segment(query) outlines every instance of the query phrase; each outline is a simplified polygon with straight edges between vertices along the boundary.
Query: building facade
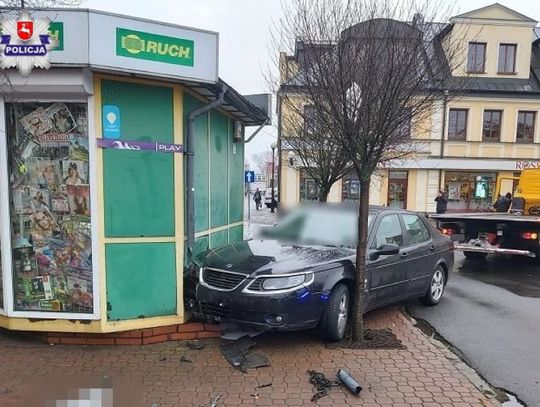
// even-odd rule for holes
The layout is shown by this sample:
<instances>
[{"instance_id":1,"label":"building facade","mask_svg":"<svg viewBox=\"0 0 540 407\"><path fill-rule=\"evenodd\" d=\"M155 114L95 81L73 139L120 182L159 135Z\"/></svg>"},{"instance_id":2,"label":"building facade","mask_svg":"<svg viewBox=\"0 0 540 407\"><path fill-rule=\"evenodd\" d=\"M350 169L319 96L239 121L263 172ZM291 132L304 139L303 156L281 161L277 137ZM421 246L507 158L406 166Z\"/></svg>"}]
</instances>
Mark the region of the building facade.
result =
<instances>
[{"instance_id":1,"label":"building facade","mask_svg":"<svg viewBox=\"0 0 540 407\"><path fill-rule=\"evenodd\" d=\"M463 56L455 66L450 66L451 80L458 82L462 90L458 96L442 94L440 100L433 104L430 121L421 131L412 130L412 137L420 141L422 147L413 157L380 170L373 176L370 191L370 203L378 205L393 206L428 213L435 212L435 198L440 188L448 191L448 211L481 211L491 208L497 182L502 181L501 193L513 192L515 182L509 178L518 176L522 168L540 166L540 128L538 115L540 111L540 29L536 28L537 22L500 4L494 4L452 18L447 24L432 24L443 49L446 42L457 45ZM316 199L316 184L305 173L286 148L287 128L280 128L281 143L280 198L283 205L292 206L303 200ZM281 94L293 95L294 87L290 86L298 72L298 61L303 48L298 46L293 55L280 54ZM358 199L359 189L358 179L352 174L335 183L328 198L330 203ZM285 116L289 113L283 108L278 115Z\"/></svg>"}]
</instances>

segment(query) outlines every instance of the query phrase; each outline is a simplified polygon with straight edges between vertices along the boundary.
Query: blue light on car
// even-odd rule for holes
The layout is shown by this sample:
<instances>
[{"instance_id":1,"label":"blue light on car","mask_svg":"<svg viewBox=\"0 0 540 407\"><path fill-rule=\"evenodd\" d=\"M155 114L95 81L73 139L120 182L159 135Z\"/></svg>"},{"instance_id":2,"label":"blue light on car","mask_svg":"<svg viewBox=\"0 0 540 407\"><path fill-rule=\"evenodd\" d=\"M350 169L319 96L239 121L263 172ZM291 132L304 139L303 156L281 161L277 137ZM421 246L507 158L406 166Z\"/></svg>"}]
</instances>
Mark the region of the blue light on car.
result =
<instances>
[{"instance_id":1,"label":"blue light on car","mask_svg":"<svg viewBox=\"0 0 540 407\"><path fill-rule=\"evenodd\" d=\"M297 298L300 303L306 302L308 300L310 293L306 288L302 288L304 289L297 291Z\"/></svg>"},{"instance_id":2,"label":"blue light on car","mask_svg":"<svg viewBox=\"0 0 540 407\"><path fill-rule=\"evenodd\" d=\"M328 301L329 297L329 295L324 293L321 293L320 298L321 302L324 302Z\"/></svg>"}]
</instances>

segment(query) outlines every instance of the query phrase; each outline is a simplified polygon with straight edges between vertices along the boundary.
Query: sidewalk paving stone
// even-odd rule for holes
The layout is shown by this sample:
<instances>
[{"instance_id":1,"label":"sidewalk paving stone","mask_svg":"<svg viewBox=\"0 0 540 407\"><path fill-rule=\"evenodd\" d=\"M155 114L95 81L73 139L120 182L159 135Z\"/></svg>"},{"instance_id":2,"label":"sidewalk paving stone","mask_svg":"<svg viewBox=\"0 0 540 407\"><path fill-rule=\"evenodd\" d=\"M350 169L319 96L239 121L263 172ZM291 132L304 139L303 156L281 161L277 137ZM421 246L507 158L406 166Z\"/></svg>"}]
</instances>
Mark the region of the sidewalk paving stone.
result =
<instances>
[{"instance_id":1,"label":"sidewalk paving stone","mask_svg":"<svg viewBox=\"0 0 540 407\"><path fill-rule=\"evenodd\" d=\"M206 347L201 350L189 350L182 341L140 346L113 346L47 345L22 339L4 331L0 332L0 387L10 389L8 393L0 394L0 407L23 407L22 396L35 391L35 382L44 385L53 377L100 377L104 375L129 380L133 389L141 393L142 405L148 407L157 402L160 407L177 406L195 407L209 405L211 399L222 393L217 406L238 406L311 405L312 387L308 380L307 369L318 370L332 380L339 368L345 368L364 388L359 397L354 397L345 389L333 388L328 396L319 400L316 405L349 406L492 406L499 405L485 397L457 368L457 361L431 342L396 306L370 312L366 316L367 326L373 329L390 328L408 349L404 350L373 350L327 349L314 332L264 334L255 338L257 351L265 352L273 366L249 371L245 374L233 368L221 355L217 338L205 340ZM194 363L180 363L181 355L188 357ZM258 385L272 383L271 387L255 389ZM257 399L251 395L255 391L259 394ZM122 388L119 392L133 391Z\"/></svg>"}]
</instances>

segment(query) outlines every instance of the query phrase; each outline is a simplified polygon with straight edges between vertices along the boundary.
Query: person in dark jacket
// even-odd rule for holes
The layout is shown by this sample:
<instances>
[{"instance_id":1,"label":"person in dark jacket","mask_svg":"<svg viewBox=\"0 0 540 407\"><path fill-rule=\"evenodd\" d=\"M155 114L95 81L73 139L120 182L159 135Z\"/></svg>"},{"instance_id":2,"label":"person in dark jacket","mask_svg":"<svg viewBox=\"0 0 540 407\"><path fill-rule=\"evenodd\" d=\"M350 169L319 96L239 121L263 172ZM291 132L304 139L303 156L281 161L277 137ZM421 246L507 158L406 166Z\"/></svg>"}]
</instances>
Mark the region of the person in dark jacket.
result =
<instances>
[{"instance_id":1,"label":"person in dark jacket","mask_svg":"<svg viewBox=\"0 0 540 407\"><path fill-rule=\"evenodd\" d=\"M260 193L259 188L257 188L254 194L254 198L253 198L256 204L256 210L259 210L262 206L261 199L262 201L261 191Z\"/></svg>"},{"instance_id":2,"label":"person in dark jacket","mask_svg":"<svg viewBox=\"0 0 540 407\"><path fill-rule=\"evenodd\" d=\"M494 205L496 212L507 212L509 211L512 200L512 196L509 192L504 196L502 196L498 198Z\"/></svg>"},{"instance_id":3,"label":"person in dark jacket","mask_svg":"<svg viewBox=\"0 0 540 407\"><path fill-rule=\"evenodd\" d=\"M440 190L435 200L436 204L436 213L438 214L442 214L446 213L448 200L444 191Z\"/></svg>"}]
</instances>

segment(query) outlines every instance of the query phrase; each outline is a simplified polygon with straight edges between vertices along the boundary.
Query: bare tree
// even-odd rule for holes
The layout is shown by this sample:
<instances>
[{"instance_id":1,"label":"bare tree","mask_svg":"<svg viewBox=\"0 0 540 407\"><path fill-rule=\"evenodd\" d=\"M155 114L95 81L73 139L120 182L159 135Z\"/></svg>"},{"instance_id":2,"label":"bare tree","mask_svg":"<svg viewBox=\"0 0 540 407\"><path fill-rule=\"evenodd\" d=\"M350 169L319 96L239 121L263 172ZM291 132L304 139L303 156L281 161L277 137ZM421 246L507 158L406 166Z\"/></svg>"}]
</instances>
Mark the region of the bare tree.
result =
<instances>
[{"instance_id":1,"label":"bare tree","mask_svg":"<svg viewBox=\"0 0 540 407\"><path fill-rule=\"evenodd\" d=\"M421 133L430 127L433 105L442 99L445 90L453 91L458 83L449 80L453 60L459 56L458 48L445 38L450 26L436 22L449 20L449 10L436 0L424 0L420 3L413 0L294 0L287 2L277 35L294 40L304 48L293 78L299 93L307 100L323 129L331 130L332 145L328 146L346 157L360 181L360 198L358 210L358 234L353 321L353 339L363 341L363 312L368 226L370 180L377 169L396 163L411 156L422 148L423 142L410 135Z\"/></svg>"},{"instance_id":2,"label":"bare tree","mask_svg":"<svg viewBox=\"0 0 540 407\"><path fill-rule=\"evenodd\" d=\"M282 136L282 148L292 151L300 166L307 175L312 178L317 186L317 193L319 202L326 202L328 195L333 184L345 176L351 169L350 162L339 139L334 136L332 128L327 127L328 120L320 119L318 110L309 103L309 99L304 103L298 103L298 90L292 96L288 90L288 85L284 84L280 88L279 94L282 108L287 110L288 114L283 116L282 123L282 128L286 129L286 134Z\"/></svg>"},{"instance_id":3,"label":"bare tree","mask_svg":"<svg viewBox=\"0 0 540 407\"><path fill-rule=\"evenodd\" d=\"M252 155L252 162L254 163L255 167L259 174L266 174L267 170L268 163L272 163L272 152L270 151L264 151Z\"/></svg>"}]
</instances>

